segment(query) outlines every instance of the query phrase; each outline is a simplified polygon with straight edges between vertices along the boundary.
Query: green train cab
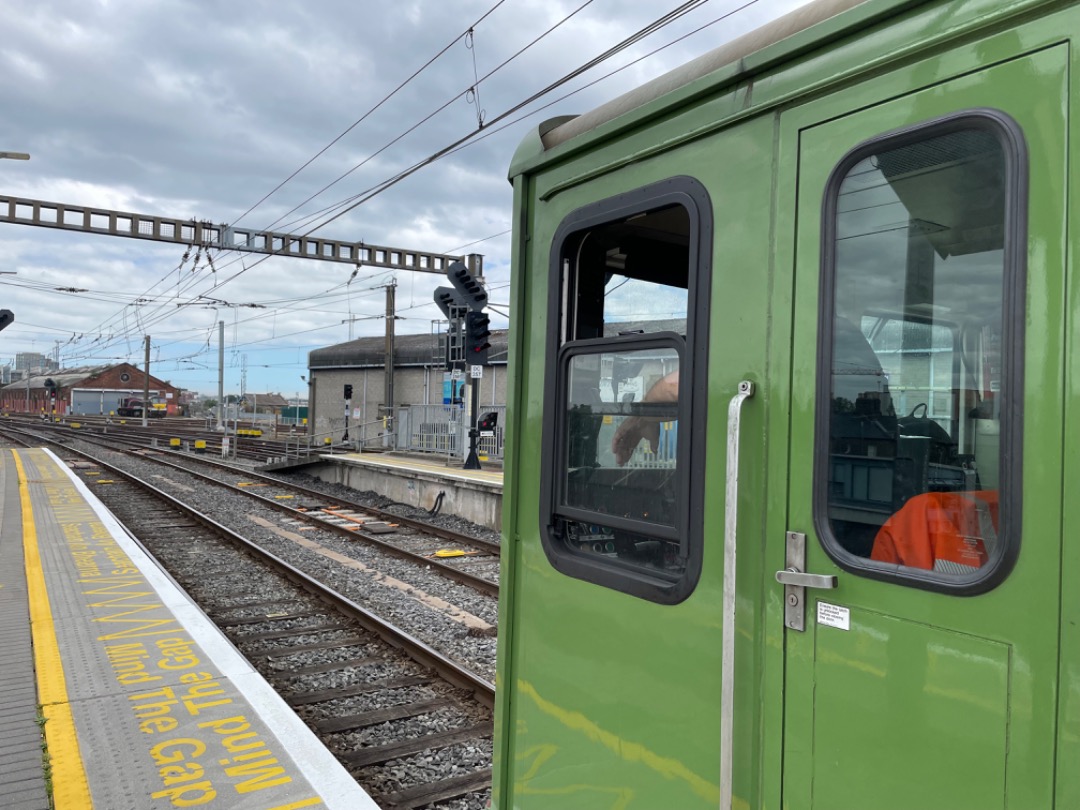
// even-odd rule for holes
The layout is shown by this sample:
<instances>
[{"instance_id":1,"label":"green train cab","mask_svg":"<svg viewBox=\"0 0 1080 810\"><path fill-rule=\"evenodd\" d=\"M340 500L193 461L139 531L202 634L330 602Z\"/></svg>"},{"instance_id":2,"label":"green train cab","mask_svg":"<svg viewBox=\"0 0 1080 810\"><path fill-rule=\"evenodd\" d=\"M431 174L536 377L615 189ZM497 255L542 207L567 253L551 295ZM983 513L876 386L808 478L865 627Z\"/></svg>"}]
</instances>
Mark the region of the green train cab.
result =
<instances>
[{"instance_id":1,"label":"green train cab","mask_svg":"<svg viewBox=\"0 0 1080 810\"><path fill-rule=\"evenodd\" d=\"M505 810L913 810L1071 810L1080 804L1080 544L1071 542L1080 460L1080 287L1071 276L1077 230L1069 228L1070 201L1080 189L1074 155L1080 3L1037 0L818 0L594 111L548 121L523 141L510 169L515 201L511 351L493 806Z\"/></svg>"}]
</instances>

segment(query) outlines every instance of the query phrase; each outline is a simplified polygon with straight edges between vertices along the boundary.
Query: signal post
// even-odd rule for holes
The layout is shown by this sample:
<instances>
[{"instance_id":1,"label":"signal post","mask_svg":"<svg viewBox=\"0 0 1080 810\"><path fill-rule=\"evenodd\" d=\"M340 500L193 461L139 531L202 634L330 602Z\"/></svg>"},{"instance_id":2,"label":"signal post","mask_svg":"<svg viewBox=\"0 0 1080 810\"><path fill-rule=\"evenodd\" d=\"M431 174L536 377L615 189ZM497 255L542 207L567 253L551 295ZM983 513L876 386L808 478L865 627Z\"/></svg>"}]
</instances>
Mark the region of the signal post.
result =
<instances>
[{"instance_id":1,"label":"signal post","mask_svg":"<svg viewBox=\"0 0 1080 810\"><path fill-rule=\"evenodd\" d=\"M479 407L479 381L483 376L483 367L489 364L488 353L490 346L490 317L483 311L489 299L480 280L462 262L453 262L446 272L453 288L440 287L435 291L434 300L449 320L447 359L447 365L454 369L459 364L466 370L470 388L468 421L469 449L464 465L464 469L481 469L476 449L476 443L479 433L477 422ZM463 358L458 360L454 349L460 346Z\"/></svg>"}]
</instances>

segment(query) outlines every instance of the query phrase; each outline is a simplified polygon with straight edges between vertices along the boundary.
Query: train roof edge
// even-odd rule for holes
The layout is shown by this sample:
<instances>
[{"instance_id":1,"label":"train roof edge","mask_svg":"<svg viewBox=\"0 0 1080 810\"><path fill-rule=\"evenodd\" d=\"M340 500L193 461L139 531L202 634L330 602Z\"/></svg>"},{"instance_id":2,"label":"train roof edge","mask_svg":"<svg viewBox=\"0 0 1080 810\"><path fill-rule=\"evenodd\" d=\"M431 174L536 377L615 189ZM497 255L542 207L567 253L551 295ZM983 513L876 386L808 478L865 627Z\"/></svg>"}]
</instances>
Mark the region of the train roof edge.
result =
<instances>
[{"instance_id":1,"label":"train roof edge","mask_svg":"<svg viewBox=\"0 0 1080 810\"><path fill-rule=\"evenodd\" d=\"M807 4L724 44L584 114L550 119L528 133L515 152L508 174L510 179L529 170L546 152L619 119L629 124L648 103L659 102L655 111L683 103L698 92L713 92L721 85L727 85L796 58L803 53L829 41L856 31L917 6L924 5L931 0L813 0ZM727 73L722 78L712 75L726 67Z\"/></svg>"}]
</instances>

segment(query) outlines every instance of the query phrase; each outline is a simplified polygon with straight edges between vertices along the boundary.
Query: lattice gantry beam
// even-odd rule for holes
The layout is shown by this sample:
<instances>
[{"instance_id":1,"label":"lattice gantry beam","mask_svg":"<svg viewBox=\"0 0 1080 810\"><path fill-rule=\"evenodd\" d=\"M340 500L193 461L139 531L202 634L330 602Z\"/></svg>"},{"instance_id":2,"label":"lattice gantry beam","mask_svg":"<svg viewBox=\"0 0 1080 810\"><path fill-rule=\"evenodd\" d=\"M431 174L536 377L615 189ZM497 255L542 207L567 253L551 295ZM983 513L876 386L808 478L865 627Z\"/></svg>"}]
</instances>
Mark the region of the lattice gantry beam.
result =
<instances>
[{"instance_id":1,"label":"lattice gantry beam","mask_svg":"<svg viewBox=\"0 0 1080 810\"><path fill-rule=\"evenodd\" d=\"M452 262L461 261L463 257L368 244L240 228L203 221L156 216L23 198L0 196L0 223L22 224L63 230L207 247L384 268L444 274Z\"/></svg>"}]
</instances>

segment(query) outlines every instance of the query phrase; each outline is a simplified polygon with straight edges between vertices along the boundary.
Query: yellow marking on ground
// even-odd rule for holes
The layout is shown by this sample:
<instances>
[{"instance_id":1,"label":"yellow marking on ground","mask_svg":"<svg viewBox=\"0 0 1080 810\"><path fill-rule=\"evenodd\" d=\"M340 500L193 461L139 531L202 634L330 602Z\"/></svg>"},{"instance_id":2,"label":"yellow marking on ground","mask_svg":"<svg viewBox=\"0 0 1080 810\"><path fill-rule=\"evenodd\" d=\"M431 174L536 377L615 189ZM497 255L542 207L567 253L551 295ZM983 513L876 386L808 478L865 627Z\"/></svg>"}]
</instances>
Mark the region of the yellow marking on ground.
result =
<instances>
[{"instance_id":1,"label":"yellow marking on ground","mask_svg":"<svg viewBox=\"0 0 1080 810\"><path fill-rule=\"evenodd\" d=\"M316 553L333 560L346 567L371 574L374 581L391 588L404 592L420 603L463 625L483 631L493 630L493 626L484 620L438 597L432 595L414 586L387 575L350 557L332 550L314 541L283 529L271 522L254 514L249 514L248 519L279 536L292 541Z\"/></svg>"},{"instance_id":2,"label":"yellow marking on ground","mask_svg":"<svg viewBox=\"0 0 1080 810\"><path fill-rule=\"evenodd\" d=\"M271 810L300 810L300 808L310 807L323 804L321 797L314 797L308 799L302 800L284 805L279 805L268 809Z\"/></svg>"},{"instance_id":3,"label":"yellow marking on ground","mask_svg":"<svg viewBox=\"0 0 1080 810\"><path fill-rule=\"evenodd\" d=\"M53 793L56 807L71 810L89 809L93 807L68 696L63 668L41 562L27 476L19 452L12 450L18 474L23 525L23 537L29 608L39 699L45 719L44 730L52 767Z\"/></svg>"}]
</instances>

